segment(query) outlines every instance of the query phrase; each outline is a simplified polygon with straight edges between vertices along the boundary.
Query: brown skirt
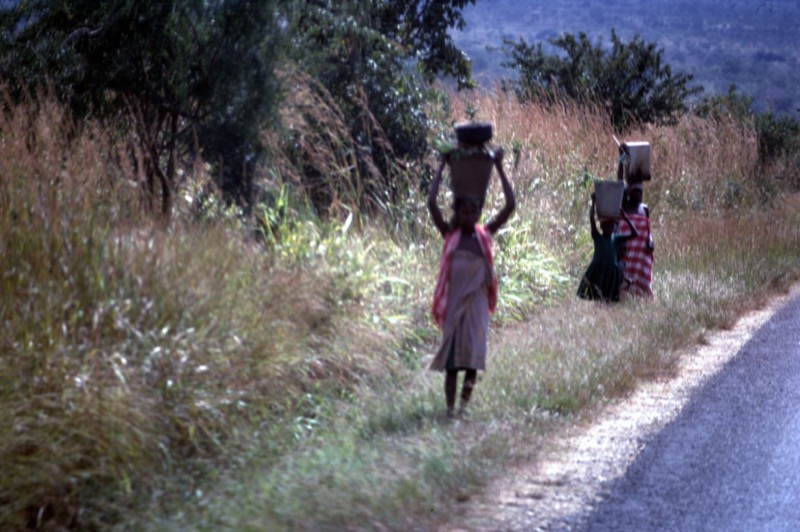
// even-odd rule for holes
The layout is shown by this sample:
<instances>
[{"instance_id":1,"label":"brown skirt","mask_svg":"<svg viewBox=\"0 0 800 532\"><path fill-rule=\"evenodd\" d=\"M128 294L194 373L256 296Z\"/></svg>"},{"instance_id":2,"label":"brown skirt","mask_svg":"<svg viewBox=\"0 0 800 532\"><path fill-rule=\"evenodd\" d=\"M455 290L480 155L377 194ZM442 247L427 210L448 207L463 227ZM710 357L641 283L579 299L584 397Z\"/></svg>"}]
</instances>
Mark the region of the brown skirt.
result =
<instances>
[{"instance_id":1,"label":"brown skirt","mask_svg":"<svg viewBox=\"0 0 800 532\"><path fill-rule=\"evenodd\" d=\"M485 370L486 362L489 313L487 285L491 280L489 267L485 257L463 250L456 250L453 255L451 266L450 284L448 288L447 313L443 329L442 343L430 366L430 370L461 369L472 369Z\"/></svg>"}]
</instances>

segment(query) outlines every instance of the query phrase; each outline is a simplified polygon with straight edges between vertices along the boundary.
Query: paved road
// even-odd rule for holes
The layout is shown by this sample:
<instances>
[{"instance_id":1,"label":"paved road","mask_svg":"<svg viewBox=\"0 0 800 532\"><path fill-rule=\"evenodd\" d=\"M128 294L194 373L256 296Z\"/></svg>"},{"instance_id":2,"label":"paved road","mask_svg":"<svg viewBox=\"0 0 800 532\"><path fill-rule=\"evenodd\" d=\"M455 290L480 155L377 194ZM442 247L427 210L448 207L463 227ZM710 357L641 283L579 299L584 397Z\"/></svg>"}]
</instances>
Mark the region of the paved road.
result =
<instances>
[{"instance_id":1,"label":"paved road","mask_svg":"<svg viewBox=\"0 0 800 532\"><path fill-rule=\"evenodd\" d=\"M695 393L677 418L650 439L645 448L624 476L609 486L605 497L576 529L595 531L800 531L800 297L795 297L753 336L734 359Z\"/></svg>"}]
</instances>

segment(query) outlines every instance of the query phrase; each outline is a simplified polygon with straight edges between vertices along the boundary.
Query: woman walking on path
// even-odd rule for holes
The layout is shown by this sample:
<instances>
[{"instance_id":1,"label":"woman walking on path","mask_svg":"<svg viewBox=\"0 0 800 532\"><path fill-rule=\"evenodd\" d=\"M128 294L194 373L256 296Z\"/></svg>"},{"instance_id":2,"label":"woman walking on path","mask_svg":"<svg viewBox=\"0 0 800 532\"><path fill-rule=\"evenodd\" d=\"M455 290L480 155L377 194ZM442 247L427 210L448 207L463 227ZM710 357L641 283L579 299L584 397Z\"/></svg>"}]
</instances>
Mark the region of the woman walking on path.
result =
<instances>
[{"instance_id":1,"label":"woman walking on path","mask_svg":"<svg viewBox=\"0 0 800 532\"><path fill-rule=\"evenodd\" d=\"M583 299L619 302L623 274L617 259L617 246L623 243L627 243L638 235L638 231L626 214L623 209L620 209L620 215L630 228L630 235L624 235L613 232L618 222L613 218L600 218L601 231L598 231L595 214L596 202L595 194L591 195L591 206L589 215L591 234L594 244L594 252L592 260L581 280L576 294Z\"/></svg>"},{"instance_id":2,"label":"woman walking on path","mask_svg":"<svg viewBox=\"0 0 800 532\"><path fill-rule=\"evenodd\" d=\"M619 257L625 276L621 289L622 294L652 297L652 274L654 259L654 244L651 228L649 207L643 203L643 182L632 182L626 187L623 208L638 233L633 237L627 227L620 227L619 232L623 235L631 236L625 245ZM618 179L622 179L624 172L623 166L627 158L626 146L623 142L620 146L621 155L618 168Z\"/></svg>"},{"instance_id":3,"label":"woman walking on path","mask_svg":"<svg viewBox=\"0 0 800 532\"><path fill-rule=\"evenodd\" d=\"M434 223L444 238L444 243L433 303L433 317L443 333L442 343L430 366L431 370L445 371L445 395L448 419L453 416L459 370L465 372L458 415L462 415L469 401L477 378L477 370L485 370L489 316L495 309L497 297L497 280L494 268L492 251L493 235L507 222L515 207L514 191L502 167L503 151L500 147L494 151L494 165L500 177L506 204L495 218L484 225L478 224L483 206L484 197L455 197L453 205L453 219L446 223L437 203L437 198L447 157L443 156L429 191L428 206Z\"/></svg>"}]
</instances>

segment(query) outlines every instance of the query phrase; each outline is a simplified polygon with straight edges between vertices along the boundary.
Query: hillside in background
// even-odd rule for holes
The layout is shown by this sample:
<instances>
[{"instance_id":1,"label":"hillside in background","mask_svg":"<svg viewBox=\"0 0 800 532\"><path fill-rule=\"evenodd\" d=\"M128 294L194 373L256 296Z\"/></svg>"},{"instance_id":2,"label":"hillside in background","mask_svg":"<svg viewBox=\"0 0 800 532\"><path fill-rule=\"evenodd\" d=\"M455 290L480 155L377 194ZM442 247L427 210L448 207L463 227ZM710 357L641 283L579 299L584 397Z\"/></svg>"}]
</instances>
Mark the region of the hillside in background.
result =
<instances>
[{"instance_id":1,"label":"hillside in background","mask_svg":"<svg viewBox=\"0 0 800 532\"><path fill-rule=\"evenodd\" d=\"M705 87L704 95L727 93L730 84L735 84L740 92L753 96L755 109L761 111L771 108L776 112L800 116L800 48L800 3L792 0L702 0L691 1L659 0L501 0L479 1L465 10L467 28L454 36L457 45L472 58L475 77L482 83L489 83L502 77L513 77L515 73L499 66L504 59L502 53L486 47L500 48L504 37L514 40L525 39L530 45L566 33L585 32L592 41L609 42L612 27L626 42L638 33L648 42L654 42L664 49L664 57L673 69L694 74L696 83Z\"/></svg>"}]
</instances>

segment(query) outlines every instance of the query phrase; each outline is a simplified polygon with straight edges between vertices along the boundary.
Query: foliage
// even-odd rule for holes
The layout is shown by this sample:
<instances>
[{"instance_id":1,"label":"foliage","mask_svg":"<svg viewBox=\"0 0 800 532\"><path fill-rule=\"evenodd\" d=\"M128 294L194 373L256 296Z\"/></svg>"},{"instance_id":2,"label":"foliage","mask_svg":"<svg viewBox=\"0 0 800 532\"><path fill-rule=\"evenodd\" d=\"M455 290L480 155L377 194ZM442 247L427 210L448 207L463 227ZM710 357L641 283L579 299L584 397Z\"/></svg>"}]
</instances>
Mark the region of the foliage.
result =
<instances>
[{"instance_id":1,"label":"foliage","mask_svg":"<svg viewBox=\"0 0 800 532\"><path fill-rule=\"evenodd\" d=\"M145 190L154 201L160 189L160 210L165 217L170 214L182 159L202 155L215 165L220 187L232 195L251 200L253 171L262 154L258 142L258 130L273 113L278 88L271 70L277 58L276 44L282 34L278 31L274 1L246 2L231 0L193 1L164 0L147 2L74 0L67 1L31 0L0 8L0 69L3 79L14 82L13 90L17 99L28 89L47 85L72 108L78 118L100 118L137 131L137 163L145 177Z\"/></svg>"},{"instance_id":2,"label":"foliage","mask_svg":"<svg viewBox=\"0 0 800 532\"><path fill-rule=\"evenodd\" d=\"M462 8L475 0L451 0L444 2L409 0L390 2L382 0L334 2L323 0L305 0L286 4L285 8L292 38L290 54L299 70L309 75L321 86L313 90L325 102L325 106L339 116L346 129L348 139L339 139L347 152L336 155L355 163L346 165L338 179L350 181L348 188L359 190L358 205L395 203L405 192L404 183L398 181L399 163L406 161L418 162L426 154L429 123L425 111L426 103L432 96L426 84L439 74L453 76L461 88L471 86L469 60L454 47L448 29L463 27ZM289 153L310 181L315 182L332 178L305 164L303 152ZM292 130L294 137L300 137L317 128L304 109L306 127L304 131ZM323 197L317 206L324 208L330 206ZM326 124L319 124L320 135L324 135Z\"/></svg>"},{"instance_id":3,"label":"foliage","mask_svg":"<svg viewBox=\"0 0 800 532\"><path fill-rule=\"evenodd\" d=\"M461 12L467 5L475 4L477 0L453 0L434 2L419 0L390 1L377 2L377 17L381 33L397 40L402 48L407 49L417 62L417 67L428 83L432 82L440 74L454 78L459 89L474 87L474 83L471 78L471 65L469 60L455 45L448 31L452 28L463 30L466 24Z\"/></svg>"},{"instance_id":4,"label":"foliage","mask_svg":"<svg viewBox=\"0 0 800 532\"><path fill-rule=\"evenodd\" d=\"M93 123L78 131L60 105L43 97L0 114L0 153L4 172L0 187L0 307L0 447L0 528L6 530L71 528L104 530L118 524L127 508L168 491L172 501L194 496L194 488L212 464L230 463L243 446L262 436L276 455L307 435L318 414L313 406L353 388L361 378L386 364L334 346L331 335L360 336L356 328L339 320L359 291L344 273L323 263L328 249L337 251L330 262L347 271L345 232L326 230L302 219L293 231L313 238L293 238L288 229L279 245L297 264L282 261L283 253L267 254L227 219L196 225L194 216L182 218L178 208L170 232L154 227L141 210L136 187L131 185L125 143ZM379 339L371 335L363 345Z\"/></svg>"},{"instance_id":5,"label":"foliage","mask_svg":"<svg viewBox=\"0 0 800 532\"><path fill-rule=\"evenodd\" d=\"M299 190L286 186L273 190L272 200L258 206L259 236L222 203L205 202L200 224L192 200L203 186L181 189L171 230L155 229L142 214L124 137L93 122L76 129L62 107L43 97L23 106L7 102L0 118L0 272L0 464L0 529L233 529L434 528L504 466L531 455L531 439L562 417L632 389L637 380L669 374L682 348L798 278L799 199L780 196L767 208L753 198L747 178L758 168L755 132L725 117L714 121L687 114L676 126L656 126L632 133L651 140L659 171L645 189L657 238L656 299L606 308L575 300L572 290L591 253L585 208L588 195L583 176L611 174L617 155L605 113L582 105L544 106L497 91L451 95L452 116L464 116L469 105L496 119L496 142L519 147L519 158L506 160L519 207L496 243L501 305L492 319L490 367L475 392L470 424L445 424L440 374L424 371L439 338L428 313L442 239L428 221L424 198L408 195L392 217L350 215L320 220ZM503 203L498 181L492 180L483 215L489 218ZM738 183L742 193L735 203L718 196L726 182Z\"/></svg>"},{"instance_id":6,"label":"foliage","mask_svg":"<svg viewBox=\"0 0 800 532\"><path fill-rule=\"evenodd\" d=\"M752 106L754 101L752 97L737 91L736 84L731 84L727 94L722 95L706 96L695 106L694 111L697 115L706 118L710 118L718 121L726 117L733 118L745 125L751 125L753 114Z\"/></svg>"},{"instance_id":7,"label":"foliage","mask_svg":"<svg viewBox=\"0 0 800 532\"><path fill-rule=\"evenodd\" d=\"M694 111L700 116L719 120L725 116L732 117L738 121L745 127L754 127L758 136L758 154L763 166L785 157L796 158L800 155L800 121L791 115L775 113L771 110L762 112L753 111L753 97L738 92L736 85L731 85L726 95L708 97L703 99ZM795 161L796 166L800 161Z\"/></svg>"},{"instance_id":8,"label":"foliage","mask_svg":"<svg viewBox=\"0 0 800 532\"><path fill-rule=\"evenodd\" d=\"M335 2L324 0L245 2L239 0L189 1L164 0L147 2L74 0L33 0L0 6L0 75L13 83L12 92L19 102L25 92L47 86L81 118L100 118L123 130L136 131L136 143L129 147L150 203L166 217L172 212L175 190L201 154L214 168L212 175L228 201L235 200L249 210L261 197L264 130L276 132L280 82L275 73L278 64L290 79L299 71L313 81L308 84L345 129L335 159L346 161L332 176L308 161L303 136L314 130L325 137L325 124L314 123L319 114L298 105L304 124L301 132L290 121L285 141L268 145L283 151L269 158L285 158L295 165L297 173L315 189L317 183L335 180L345 184L326 188L355 190L349 199L353 206L388 205L405 195L407 183L397 179L406 161L419 162L426 154L429 123L424 109L431 93L428 85L439 74L454 77L461 88L471 86L469 62L452 41L448 30L464 26L461 10L476 0ZM324 211L338 200L329 190L313 200Z\"/></svg>"},{"instance_id":9,"label":"foliage","mask_svg":"<svg viewBox=\"0 0 800 532\"><path fill-rule=\"evenodd\" d=\"M612 29L610 51L600 43L593 45L582 31L577 36L568 33L548 41L551 45L561 50L563 54L547 55L541 43L530 47L522 37L517 43L505 38L503 51L509 60L502 65L518 70L519 80L505 80L504 87L514 90L522 100L541 99L549 100L565 98L597 102L605 107L617 129L624 130L641 123L674 123L678 115L686 110L685 102L688 97L701 91L701 87L689 87L693 75L681 73L673 74L671 67L663 62L663 50L637 36L625 44Z\"/></svg>"},{"instance_id":10,"label":"foliage","mask_svg":"<svg viewBox=\"0 0 800 532\"><path fill-rule=\"evenodd\" d=\"M456 40L473 61L473 71L479 79L498 79L509 74L500 65L492 46L500 43L503 36L534 36L539 40L555 37L566 31L585 31L592 40L608 35L611 24L626 39L637 33L665 47L665 56L675 72L691 72L694 76L694 82L705 87L707 93L724 94L729 84L734 82L742 90L754 97L755 111L771 109L778 114L798 115L800 111L800 70L792 66L796 64L796 46L794 37L800 13L800 4L788 1L766 3L760 0L746 0L731 2L683 2L679 9L673 9L667 0L647 2L632 0L554 2L550 0L494 0L479 2L464 12L468 25Z\"/></svg>"},{"instance_id":11,"label":"foliage","mask_svg":"<svg viewBox=\"0 0 800 532\"><path fill-rule=\"evenodd\" d=\"M800 155L800 121L789 115L777 115L770 111L756 114L755 122L759 137L759 154L763 161L771 161L783 156Z\"/></svg>"}]
</instances>

